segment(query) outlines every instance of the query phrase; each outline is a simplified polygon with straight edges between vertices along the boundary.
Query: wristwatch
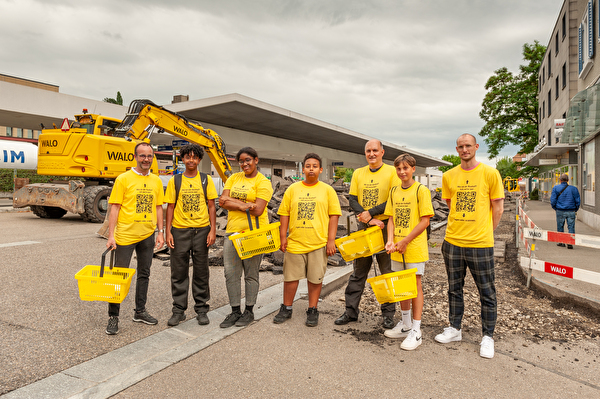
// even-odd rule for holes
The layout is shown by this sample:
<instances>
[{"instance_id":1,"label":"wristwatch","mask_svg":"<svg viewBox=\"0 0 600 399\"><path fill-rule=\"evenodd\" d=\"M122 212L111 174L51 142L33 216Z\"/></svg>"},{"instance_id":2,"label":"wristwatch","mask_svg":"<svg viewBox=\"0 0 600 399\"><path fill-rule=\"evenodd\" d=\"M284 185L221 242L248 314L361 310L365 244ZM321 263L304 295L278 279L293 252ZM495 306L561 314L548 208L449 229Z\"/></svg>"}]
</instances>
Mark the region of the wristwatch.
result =
<instances>
[{"instance_id":1,"label":"wristwatch","mask_svg":"<svg viewBox=\"0 0 600 399\"><path fill-rule=\"evenodd\" d=\"M158 232L160 233L164 233L164 229L159 229Z\"/></svg>"}]
</instances>

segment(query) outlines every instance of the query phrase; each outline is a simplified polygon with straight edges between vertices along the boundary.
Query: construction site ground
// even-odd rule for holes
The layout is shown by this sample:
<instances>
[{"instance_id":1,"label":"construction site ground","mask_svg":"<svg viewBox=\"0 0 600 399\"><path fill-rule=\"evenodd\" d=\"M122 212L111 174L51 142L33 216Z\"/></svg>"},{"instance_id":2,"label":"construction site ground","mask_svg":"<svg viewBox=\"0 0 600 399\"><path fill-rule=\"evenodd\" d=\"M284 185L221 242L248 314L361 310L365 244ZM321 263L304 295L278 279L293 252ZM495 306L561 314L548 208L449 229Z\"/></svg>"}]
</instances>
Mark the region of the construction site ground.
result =
<instances>
[{"instance_id":1,"label":"construction site ground","mask_svg":"<svg viewBox=\"0 0 600 399\"><path fill-rule=\"evenodd\" d=\"M117 397L121 398L212 397L386 397L405 395L416 397L562 397L566 394L592 398L600 396L600 318L594 307L567 297L557 299L537 288L527 289L514 241L515 204L507 201L502 221L495 238L505 243L504 259L497 260L498 322L495 335L497 355L491 360L479 358L480 327L478 295L469 274L465 290L466 310L463 325L463 342L440 345L432 339L447 325L447 282L439 248L445 229L433 231L431 254L424 277L425 307L422 326L423 344L412 353L399 349L399 342L384 337L378 305L369 287L365 291L358 322L336 327L333 322L344 311L343 290L351 267L329 269L325 295L321 301L319 327L304 327L306 301L300 298L294 305L293 319L281 325L272 324L272 318L281 301L281 276L261 272L261 292L256 314L259 320L246 328L218 329L218 324L229 311L222 267L211 267L211 325L199 326L195 321L191 304L186 322L172 329L165 324L171 313L169 270L162 261L154 260L147 309L160 320L156 327L132 323L133 299L130 294L123 304L119 335L107 336L104 332L107 320L105 303L79 301L74 274L85 265L98 263L106 241L94 234L100 225L86 223L72 213L59 220L39 219L29 212L0 212L0 223L8 231L0 239L0 279L2 283L0 325L0 392L7 398L30 397ZM539 255L550 256L553 249L563 250L571 262L586 258L583 247L569 251L547 242L549 250ZM548 207L532 208L530 217L550 220ZM571 284L568 291L573 293L577 287Z\"/></svg>"}]
</instances>

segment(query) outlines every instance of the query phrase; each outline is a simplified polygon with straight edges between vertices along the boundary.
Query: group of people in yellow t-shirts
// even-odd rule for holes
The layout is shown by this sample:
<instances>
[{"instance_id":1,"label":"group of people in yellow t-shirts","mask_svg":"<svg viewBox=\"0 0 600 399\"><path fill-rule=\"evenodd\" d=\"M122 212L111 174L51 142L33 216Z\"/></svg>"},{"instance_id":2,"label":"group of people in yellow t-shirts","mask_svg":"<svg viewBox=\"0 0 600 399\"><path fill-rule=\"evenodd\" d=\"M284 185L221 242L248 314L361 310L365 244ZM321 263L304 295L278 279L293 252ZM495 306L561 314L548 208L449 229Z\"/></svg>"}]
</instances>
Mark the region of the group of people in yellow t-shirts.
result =
<instances>
[{"instance_id":1,"label":"group of people in yellow t-shirts","mask_svg":"<svg viewBox=\"0 0 600 399\"><path fill-rule=\"evenodd\" d=\"M216 241L216 190L211 177L197 171L204 152L202 147L192 143L181 148L180 156L186 168L184 173L171 179L163 196L162 181L150 172L153 154L150 144L140 143L135 149L136 167L117 177L110 199L109 234L107 247L115 249L115 266L128 268L133 251L137 253L137 276L134 321L150 324L158 322L145 308L153 249L165 243L162 204L167 202L166 225L166 243L171 249L171 283L173 306L168 326L176 326L186 318L189 287L189 260L192 255L192 292L198 324L210 324L208 316L210 293L209 282L208 247ZM434 213L429 189L414 180L416 161L411 155L403 154L396 158L393 167L383 163L384 148L379 140L369 140L364 148L368 166L355 170L351 181L349 202L362 227L379 226L384 236L385 250L375 255L382 274L416 267L418 295L412 300L401 302L402 322L394 323L395 303L381 304L385 335L390 338L405 338L400 347L406 350L416 349L423 342L420 328L423 309L423 292L421 280L428 257L427 228ZM476 161L475 152L479 148L474 136L467 134L459 136L456 149L462 164L444 174L442 196L450 207L446 239L442 247L449 283L449 327L435 337L436 342L445 343L462 340L460 326L464 309L462 291L467 267L471 270L481 296L483 340L480 353L482 357L493 358L494 350L492 336L496 318L496 302L493 265L493 234L502 214L504 193L498 171ZM304 179L289 186L279 207L281 250L285 253L283 267L284 279L283 302L272 322L281 324L292 317L293 302L300 280L307 278L308 304L305 324L310 327L318 326L318 302L327 266L327 257L336 253L335 241L341 208L335 189L318 179L324 168L320 156L309 152L303 159ZM251 228L250 223L263 226L269 223L266 207L273 193L271 182L258 170L259 155L252 147L244 147L235 155L242 171L228 178L218 204L228 211L226 236ZM220 324L221 328L246 326L254 320L254 309L259 289L259 270L262 254L241 260L230 239L225 239L223 247L224 272L231 311ZM358 307L373 260L373 256L356 259L345 292L346 310L334 323L341 326L358 320ZM118 334L119 304L109 304L109 320L106 331L108 335ZM241 309L242 274L244 283L245 303Z\"/></svg>"}]
</instances>

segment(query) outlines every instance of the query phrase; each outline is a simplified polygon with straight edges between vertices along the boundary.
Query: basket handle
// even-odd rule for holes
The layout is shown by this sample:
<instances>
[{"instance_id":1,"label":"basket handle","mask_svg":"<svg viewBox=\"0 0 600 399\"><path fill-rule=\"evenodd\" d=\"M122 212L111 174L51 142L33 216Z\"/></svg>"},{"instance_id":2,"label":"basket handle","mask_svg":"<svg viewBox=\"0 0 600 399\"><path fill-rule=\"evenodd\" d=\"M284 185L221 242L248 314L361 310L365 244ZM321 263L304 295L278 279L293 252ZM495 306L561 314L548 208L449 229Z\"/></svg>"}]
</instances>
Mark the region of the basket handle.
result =
<instances>
[{"instance_id":1,"label":"basket handle","mask_svg":"<svg viewBox=\"0 0 600 399\"><path fill-rule=\"evenodd\" d=\"M114 253L112 250L112 248L108 248L107 250L103 252L101 261L100 276L98 277L102 278L104 273L105 261L106 254L110 251L111 253L109 264L109 269L111 270L113 269L114 257Z\"/></svg>"},{"instance_id":2,"label":"basket handle","mask_svg":"<svg viewBox=\"0 0 600 399\"><path fill-rule=\"evenodd\" d=\"M250 210L248 209L246 209L246 211L249 227L252 232L253 228L250 214ZM257 216L255 216L256 224L256 229L260 228L259 227L259 217Z\"/></svg>"}]
</instances>

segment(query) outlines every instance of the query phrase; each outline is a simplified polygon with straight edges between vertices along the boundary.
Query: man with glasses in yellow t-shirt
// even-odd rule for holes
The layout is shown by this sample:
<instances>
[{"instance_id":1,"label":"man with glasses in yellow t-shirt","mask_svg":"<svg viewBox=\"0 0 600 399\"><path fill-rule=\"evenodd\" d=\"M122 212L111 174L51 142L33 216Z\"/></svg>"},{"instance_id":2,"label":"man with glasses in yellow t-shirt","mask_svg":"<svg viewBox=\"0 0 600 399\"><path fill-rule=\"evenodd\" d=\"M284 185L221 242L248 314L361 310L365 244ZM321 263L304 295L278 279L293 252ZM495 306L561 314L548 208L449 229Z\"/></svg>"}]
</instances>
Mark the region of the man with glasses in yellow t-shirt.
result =
<instances>
[{"instance_id":1,"label":"man with glasses in yellow t-shirt","mask_svg":"<svg viewBox=\"0 0 600 399\"><path fill-rule=\"evenodd\" d=\"M162 182L157 175L150 173L154 155L152 147L147 143L143 142L136 145L134 152L137 166L118 176L113 187L109 200L111 207L109 218L109 233L107 247L115 250L115 266L128 268L134 249L137 257L135 308L133 321L153 325L157 324L158 320L151 316L146 309L146 304L151 264L155 247L160 248L164 245L163 226L163 211L162 207L164 194ZM106 330L107 335L114 335L118 333L120 303L108 303L109 321ZM155 243L154 232L158 225L158 233Z\"/></svg>"}]
</instances>

